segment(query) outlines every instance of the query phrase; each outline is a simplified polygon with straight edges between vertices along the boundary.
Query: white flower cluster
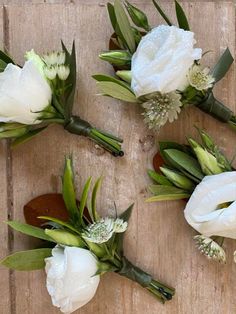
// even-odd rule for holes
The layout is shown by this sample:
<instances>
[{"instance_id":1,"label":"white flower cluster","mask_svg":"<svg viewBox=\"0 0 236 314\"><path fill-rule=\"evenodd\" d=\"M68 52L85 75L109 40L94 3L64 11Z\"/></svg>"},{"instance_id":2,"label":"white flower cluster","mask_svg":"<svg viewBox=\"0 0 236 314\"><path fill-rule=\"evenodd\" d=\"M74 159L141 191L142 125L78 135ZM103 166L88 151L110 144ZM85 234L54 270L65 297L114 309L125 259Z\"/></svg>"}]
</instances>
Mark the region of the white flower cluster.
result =
<instances>
[{"instance_id":1,"label":"white flower cluster","mask_svg":"<svg viewBox=\"0 0 236 314\"><path fill-rule=\"evenodd\" d=\"M105 218L100 220L88 226L82 235L84 239L94 243L102 243L106 242L111 238L114 233L121 233L125 232L128 226L128 223L119 218L115 219L107 217Z\"/></svg>"},{"instance_id":2,"label":"white flower cluster","mask_svg":"<svg viewBox=\"0 0 236 314\"><path fill-rule=\"evenodd\" d=\"M200 252L209 258L209 259L213 259L218 261L222 263L225 263L226 261L226 255L224 250L218 243L214 241L210 238L206 237L202 235L198 235L194 237L195 240L199 250L202 251Z\"/></svg>"},{"instance_id":3,"label":"white flower cluster","mask_svg":"<svg viewBox=\"0 0 236 314\"><path fill-rule=\"evenodd\" d=\"M58 76L59 79L63 81L67 79L70 73L70 71L69 67L65 65L65 61L66 57L64 52L54 52L56 51L49 53L44 55L42 59L45 63L44 73L47 78L52 81L53 80Z\"/></svg>"},{"instance_id":4,"label":"white flower cluster","mask_svg":"<svg viewBox=\"0 0 236 314\"><path fill-rule=\"evenodd\" d=\"M144 109L144 122L148 125L150 129L155 128L159 128L166 124L167 121L172 122L178 117L178 113L180 113L182 104L180 100L181 100L181 96L175 92L171 92L166 94L162 94L158 92L150 95L150 99L141 104Z\"/></svg>"}]
</instances>

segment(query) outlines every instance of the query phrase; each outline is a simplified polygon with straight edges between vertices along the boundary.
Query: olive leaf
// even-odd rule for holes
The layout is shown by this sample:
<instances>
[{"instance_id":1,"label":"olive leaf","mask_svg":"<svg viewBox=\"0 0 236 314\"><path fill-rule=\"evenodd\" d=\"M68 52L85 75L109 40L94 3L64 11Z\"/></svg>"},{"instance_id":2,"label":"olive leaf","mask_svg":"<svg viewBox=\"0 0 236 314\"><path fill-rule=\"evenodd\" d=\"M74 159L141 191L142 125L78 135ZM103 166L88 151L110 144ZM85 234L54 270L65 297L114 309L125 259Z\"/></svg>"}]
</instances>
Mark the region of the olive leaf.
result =
<instances>
[{"instance_id":1,"label":"olive leaf","mask_svg":"<svg viewBox=\"0 0 236 314\"><path fill-rule=\"evenodd\" d=\"M136 103L137 101L137 100L134 94L126 88L116 83L105 81L96 82L99 89L103 95L110 96L114 98L128 102L132 102Z\"/></svg>"},{"instance_id":2,"label":"olive leaf","mask_svg":"<svg viewBox=\"0 0 236 314\"><path fill-rule=\"evenodd\" d=\"M169 200L176 200L188 198L190 197L190 193L182 189L172 186L152 185L148 187L150 188L149 189L155 196L152 197L147 199L146 202L164 201Z\"/></svg>"},{"instance_id":3,"label":"olive leaf","mask_svg":"<svg viewBox=\"0 0 236 314\"><path fill-rule=\"evenodd\" d=\"M127 16L123 7L120 1L121 0L115 0L114 3L114 10L117 22L118 25L121 33L124 38L127 45L131 53L134 53L136 48L135 40L133 32Z\"/></svg>"},{"instance_id":4,"label":"olive leaf","mask_svg":"<svg viewBox=\"0 0 236 314\"><path fill-rule=\"evenodd\" d=\"M39 228L31 225L15 221L10 221L6 222L10 227L17 231L30 236L34 237L51 242L55 242L50 237L45 234L44 229Z\"/></svg>"},{"instance_id":5,"label":"olive leaf","mask_svg":"<svg viewBox=\"0 0 236 314\"><path fill-rule=\"evenodd\" d=\"M164 176L159 174L152 170L148 170L148 174L151 179L152 179L157 183L161 185L169 186L173 186L173 184Z\"/></svg>"},{"instance_id":6,"label":"olive leaf","mask_svg":"<svg viewBox=\"0 0 236 314\"><path fill-rule=\"evenodd\" d=\"M11 148L13 148L22 143L24 143L30 140L38 134L47 128L47 126L43 127L42 127L32 130L29 131L25 134L24 134L17 138L13 140L11 144Z\"/></svg>"},{"instance_id":7,"label":"olive leaf","mask_svg":"<svg viewBox=\"0 0 236 314\"><path fill-rule=\"evenodd\" d=\"M93 220L96 221L99 219L99 216L96 209L96 199L97 193L101 185L102 179L102 177L100 177L95 183L92 193L91 205L92 213Z\"/></svg>"},{"instance_id":8,"label":"olive leaf","mask_svg":"<svg viewBox=\"0 0 236 314\"><path fill-rule=\"evenodd\" d=\"M152 0L155 7L159 13L169 26L173 25L172 24L172 23L168 17L166 15L158 3L154 0Z\"/></svg>"},{"instance_id":9,"label":"olive leaf","mask_svg":"<svg viewBox=\"0 0 236 314\"><path fill-rule=\"evenodd\" d=\"M59 219L53 217L47 216L39 216L36 218L46 220L50 222L53 222L60 226L64 227L78 234L80 234L79 230L75 228L70 224Z\"/></svg>"},{"instance_id":10,"label":"olive leaf","mask_svg":"<svg viewBox=\"0 0 236 314\"><path fill-rule=\"evenodd\" d=\"M81 223L76 201L76 196L74 186L74 178L72 166L72 161L70 158L66 158L65 167L63 176L62 181L63 185L62 192L64 201L70 217L73 222L75 223L80 221Z\"/></svg>"},{"instance_id":11,"label":"olive leaf","mask_svg":"<svg viewBox=\"0 0 236 314\"><path fill-rule=\"evenodd\" d=\"M80 220L83 221L83 215L84 211L87 201L89 191L91 183L92 177L89 177L84 186L81 197L80 202L79 210L80 214Z\"/></svg>"},{"instance_id":12,"label":"olive leaf","mask_svg":"<svg viewBox=\"0 0 236 314\"><path fill-rule=\"evenodd\" d=\"M185 30L188 31L190 30L189 24L187 18L183 9L179 3L175 0L176 18L177 16L178 23L180 28Z\"/></svg>"},{"instance_id":13,"label":"olive leaf","mask_svg":"<svg viewBox=\"0 0 236 314\"><path fill-rule=\"evenodd\" d=\"M175 168L179 169L181 171L182 169L188 172L195 177L199 179L203 179L204 175L202 172L201 168L197 160L188 154L184 152L180 151L176 149L166 149L165 151L164 149L164 154Z\"/></svg>"},{"instance_id":14,"label":"olive leaf","mask_svg":"<svg viewBox=\"0 0 236 314\"><path fill-rule=\"evenodd\" d=\"M228 71L230 67L234 60L230 52L229 48L227 48L222 55L215 66L214 67L211 72L211 74L214 78L215 79L215 83L222 79Z\"/></svg>"},{"instance_id":15,"label":"olive leaf","mask_svg":"<svg viewBox=\"0 0 236 314\"><path fill-rule=\"evenodd\" d=\"M45 267L45 258L50 257L52 249L48 248L41 248L43 249L38 249L23 251L17 252L10 255L0 261L0 264L12 269L20 271L29 271L33 270L42 269Z\"/></svg>"}]
</instances>

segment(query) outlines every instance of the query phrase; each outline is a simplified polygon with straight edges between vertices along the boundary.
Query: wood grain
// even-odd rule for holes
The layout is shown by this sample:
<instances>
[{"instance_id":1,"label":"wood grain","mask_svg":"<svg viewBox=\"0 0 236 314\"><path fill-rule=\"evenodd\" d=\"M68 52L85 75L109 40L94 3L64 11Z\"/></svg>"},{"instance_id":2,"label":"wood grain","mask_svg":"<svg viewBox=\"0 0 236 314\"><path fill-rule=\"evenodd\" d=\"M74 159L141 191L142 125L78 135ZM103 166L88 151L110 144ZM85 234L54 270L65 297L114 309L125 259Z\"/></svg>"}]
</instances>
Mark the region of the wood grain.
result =
<instances>
[{"instance_id":1,"label":"wood grain","mask_svg":"<svg viewBox=\"0 0 236 314\"><path fill-rule=\"evenodd\" d=\"M107 17L104 1L86 0L69 2L64 0L64 4L38 4L12 5L13 1L4 1L6 18L8 22L5 37L8 41L11 54L16 58L17 62L23 62L23 56L26 50L33 48L40 53L46 50L59 49L60 38L69 46L76 39L78 67L78 91L74 111L98 126L119 135L124 139L125 158L115 159L108 154L96 149L93 143L85 139L67 134L58 126L51 127L32 141L25 144L13 151L11 160L12 184L13 189L9 196L14 208L14 219L23 220L22 206L33 197L43 193L60 191L61 186L59 177L62 172L65 155L72 153L76 172L76 179L79 196L81 185L90 174L95 178L103 174L104 182L99 199L98 206L103 214L113 214L113 201L122 212L130 203L135 202L135 206L126 240L126 254L131 260L163 281L176 287L177 293L175 299L164 306L158 303L138 286L113 274L104 276L94 299L87 305L75 313L84 314L139 314L143 313L182 314L232 314L236 312L235 283L236 268L232 261L232 255L236 247L233 241L227 241L228 264L224 267L208 261L197 252L192 239L194 232L185 222L182 212L184 204L180 202L164 202L160 204L144 204L147 194L146 187L149 182L145 170L151 166L151 161L156 148L154 143L158 139L166 139L184 141L186 135L195 134L193 126L203 127L213 135L229 155L234 152L235 134L225 126L215 121L193 108L186 109L176 123L167 126L157 135L145 130L138 106L126 104L106 98L96 96L96 87L90 76L97 72L112 73L111 68L97 59L98 52L106 48L111 29ZM187 1L184 5L200 48L214 51L203 59L206 64L213 65L225 47L229 46L233 54L235 50L235 9L232 1ZM23 314L47 314L60 313L57 309L53 308L45 287L45 276L43 270L29 273L15 273L11 280L11 309L5 305L0 313ZM235 67L232 67L229 73L217 86L217 95L235 111ZM17 234L11 243L14 250L31 247L36 244L26 237ZM138 0L140 7L145 9L153 24L161 22L150 1ZM163 0L163 7L173 16L173 3ZM10 295L6 285L2 284L0 290L6 297ZM6 157L1 153L2 168L5 172ZM5 189L1 194L1 202L7 197ZM4 245L0 250L3 256L7 249ZM7 231L1 228L2 236L7 237Z\"/></svg>"}]
</instances>

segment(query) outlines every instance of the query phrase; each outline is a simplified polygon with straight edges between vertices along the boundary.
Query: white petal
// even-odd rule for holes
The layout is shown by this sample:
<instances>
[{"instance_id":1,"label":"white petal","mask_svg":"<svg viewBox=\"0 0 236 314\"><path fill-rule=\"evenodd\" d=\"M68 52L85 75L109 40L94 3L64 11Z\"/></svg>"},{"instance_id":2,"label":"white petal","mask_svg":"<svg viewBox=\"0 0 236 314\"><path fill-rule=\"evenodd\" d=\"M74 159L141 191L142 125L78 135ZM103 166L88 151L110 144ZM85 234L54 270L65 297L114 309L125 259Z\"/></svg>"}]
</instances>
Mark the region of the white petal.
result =
<instances>
[{"instance_id":1,"label":"white petal","mask_svg":"<svg viewBox=\"0 0 236 314\"><path fill-rule=\"evenodd\" d=\"M215 235L236 239L236 171L231 172L226 172L221 174L205 177L202 181L196 188L189 201L188 202L184 212L186 219L190 225L200 233L208 237ZM226 208L216 210L218 205L228 202L232 202L232 204Z\"/></svg>"}]
</instances>

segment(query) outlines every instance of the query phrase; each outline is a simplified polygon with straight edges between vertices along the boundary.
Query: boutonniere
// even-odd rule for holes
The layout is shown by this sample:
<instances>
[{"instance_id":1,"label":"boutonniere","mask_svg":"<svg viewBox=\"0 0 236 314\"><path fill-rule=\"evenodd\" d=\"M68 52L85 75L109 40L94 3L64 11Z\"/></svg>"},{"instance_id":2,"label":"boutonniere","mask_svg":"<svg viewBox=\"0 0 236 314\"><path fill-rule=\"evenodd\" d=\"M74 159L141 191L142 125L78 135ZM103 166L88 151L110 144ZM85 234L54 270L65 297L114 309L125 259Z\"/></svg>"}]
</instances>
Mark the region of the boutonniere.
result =
<instances>
[{"instance_id":1,"label":"boutonniere","mask_svg":"<svg viewBox=\"0 0 236 314\"><path fill-rule=\"evenodd\" d=\"M91 199L87 199L91 185L91 176L86 182L82 191L80 202L76 200L72 166L71 160L67 158L63 178L63 197L68 214L69 219L65 221L54 217L43 216L37 217L43 221L44 229L28 224L22 223L15 221L9 221L8 225L14 229L27 235L41 239L47 242L42 248L14 253L1 261L1 264L12 269L20 271L27 271L45 268L47 276L46 284L48 292L51 296L53 305L59 307L62 312L66 313L70 313L81 307L90 301L95 294L98 287L101 275L107 272L114 272L131 280L139 284L148 291L158 300L164 303L166 301L171 300L174 293L173 289L156 280L149 274L131 263L124 254L123 245L124 234L128 227L128 221L132 210L133 204L120 216L110 217L101 217L97 211L96 206L96 197L101 181L100 177L96 182L92 190Z\"/></svg>"},{"instance_id":2,"label":"boutonniere","mask_svg":"<svg viewBox=\"0 0 236 314\"><path fill-rule=\"evenodd\" d=\"M185 207L184 214L186 220L199 234L194 237L199 250L208 257L222 262L226 262L226 255L222 246L225 238L229 238L236 239L236 172L231 163L218 148L211 137L204 130L199 130L202 142L201 144L191 138L188 138L188 145L183 145L173 142L159 142L159 153L155 157L154 161L155 171L151 170L148 171L149 176L154 180L155 184L151 185L149 188L153 196L146 201L149 202L184 199L188 201Z\"/></svg>"},{"instance_id":3,"label":"boutonniere","mask_svg":"<svg viewBox=\"0 0 236 314\"><path fill-rule=\"evenodd\" d=\"M122 156L121 145L122 140L95 128L88 122L72 114L74 99L76 88L76 55L74 42L70 53L62 42L62 51L56 51L40 56L32 50L25 53L26 63L22 66L17 65L5 52L0 51L0 90L1 94L0 105L0 138L13 138L12 147L28 140L43 130L51 124L60 124L69 132L77 135L86 136L115 156Z\"/></svg>"},{"instance_id":4,"label":"boutonniere","mask_svg":"<svg viewBox=\"0 0 236 314\"><path fill-rule=\"evenodd\" d=\"M227 48L216 65L211 69L203 66L200 61L203 56L202 49L194 47L196 42L195 35L190 29L187 18L180 4L175 0L175 4L178 26L174 25L155 0L153 3L158 12L164 19L167 25L159 25L152 28L149 23L146 14L125 0L123 6L121 0L115 0L114 4L108 3L107 7L110 19L114 32L110 39L109 50L99 54L100 59L107 61L112 65L116 73L116 77L99 74L93 76L102 95L108 96L131 103L138 103L143 109L144 121L150 129L158 129L167 123L176 120L182 109L188 105L194 105L215 118L230 125L236 130L236 117L233 112L214 97L213 90L216 83L224 77L234 60L230 52Z\"/></svg>"}]
</instances>

